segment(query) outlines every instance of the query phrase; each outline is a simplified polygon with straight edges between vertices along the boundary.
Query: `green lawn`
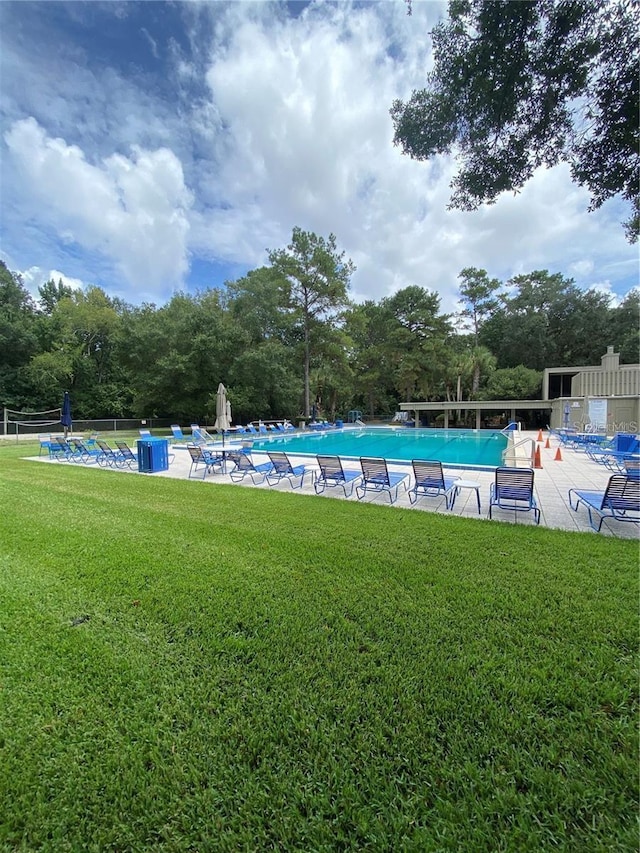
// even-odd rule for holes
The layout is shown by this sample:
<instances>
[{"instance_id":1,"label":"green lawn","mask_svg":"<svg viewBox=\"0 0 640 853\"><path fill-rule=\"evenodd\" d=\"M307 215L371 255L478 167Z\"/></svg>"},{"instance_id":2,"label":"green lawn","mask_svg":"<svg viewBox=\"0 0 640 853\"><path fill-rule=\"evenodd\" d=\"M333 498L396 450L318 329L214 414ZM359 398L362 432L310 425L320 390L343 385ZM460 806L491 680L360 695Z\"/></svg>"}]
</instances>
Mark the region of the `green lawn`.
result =
<instances>
[{"instance_id":1,"label":"green lawn","mask_svg":"<svg viewBox=\"0 0 640 853\"><path fill-rule=\"evenodd\" d=\"M0 846L6 851L472 851L632 851L637 849L638 775L638 543L629 541L225 485L121 474L66 464L40 465L20 459L34 447L0 446Z\"/></svg>"}]
</instances>

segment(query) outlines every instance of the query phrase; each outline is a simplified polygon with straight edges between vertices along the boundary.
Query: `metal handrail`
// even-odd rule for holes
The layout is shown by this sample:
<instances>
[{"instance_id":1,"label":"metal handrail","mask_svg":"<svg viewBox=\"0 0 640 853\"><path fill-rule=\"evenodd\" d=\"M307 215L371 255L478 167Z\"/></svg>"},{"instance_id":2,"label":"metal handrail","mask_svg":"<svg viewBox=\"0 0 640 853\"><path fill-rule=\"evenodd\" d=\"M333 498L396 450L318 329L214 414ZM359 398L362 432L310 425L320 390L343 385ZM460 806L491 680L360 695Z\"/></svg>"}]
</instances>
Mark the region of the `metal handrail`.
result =
<instances>
[{"instance_id":1,"label":"metal handrail","mask_svg":"<svg viewBox=\"0 0 640 853\"><path fill-rule=\"evenodd\" d=\"M515 431L520 431L520 422L515 421L509 423L506 427L500 430L501 434L505 435ZM511 427L516 424L517 429L512 431Z\"/></svg>"},{"instance_id":2,"label":"metal handrail","mask_svg":"<svg viewBox=\"0 0 640 853\"><path fill-rule=\"evenodd\" d=\"M517 442L514 442L512 448L507 448L503 451L502 458L504 463L507 459L515 461L519 458L516 453L517 448L528 443L531 445L530 454L532 466L534 461L535 447L536 442L533 438L527 437Z\"/></svg>"}]
</instances>

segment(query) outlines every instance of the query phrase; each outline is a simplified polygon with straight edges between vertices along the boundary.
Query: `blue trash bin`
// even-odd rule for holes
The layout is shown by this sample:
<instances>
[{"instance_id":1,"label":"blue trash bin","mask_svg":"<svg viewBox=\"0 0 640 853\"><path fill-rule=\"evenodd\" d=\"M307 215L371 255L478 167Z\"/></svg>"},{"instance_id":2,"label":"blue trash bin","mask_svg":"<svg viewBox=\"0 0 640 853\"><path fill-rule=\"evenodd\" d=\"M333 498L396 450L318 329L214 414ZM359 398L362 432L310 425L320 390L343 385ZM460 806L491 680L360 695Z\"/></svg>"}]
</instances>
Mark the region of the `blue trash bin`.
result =
<instances>
[{"instance_id":1,"label":"blue trash bin","mask_svg":"<svg viewBox=\"0 0 640 853\"><path fill-rule=\"evenodd\" d=\"M153 438L149 438L139 439L137 443L138 467L138 471L142 473L153 473L161 471L168 470L169 465L168 458L168 439L151 437Z\"/></svg>"}]
</instances>

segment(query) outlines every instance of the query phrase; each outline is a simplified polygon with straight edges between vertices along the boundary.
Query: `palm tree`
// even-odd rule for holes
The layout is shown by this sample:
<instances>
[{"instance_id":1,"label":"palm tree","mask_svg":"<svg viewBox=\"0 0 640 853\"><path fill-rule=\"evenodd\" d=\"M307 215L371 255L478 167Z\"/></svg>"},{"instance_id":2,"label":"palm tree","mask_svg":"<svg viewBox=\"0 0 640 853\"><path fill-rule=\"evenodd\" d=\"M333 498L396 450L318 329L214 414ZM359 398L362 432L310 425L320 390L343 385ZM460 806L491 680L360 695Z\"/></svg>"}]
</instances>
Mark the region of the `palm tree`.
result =
<instances>
[{"instance_id":1,"label":"palm tree","mask_svg":"<svg viewBox=\"0 0 640 853\"><path fill-rule=\"evenodd\" d=\"M482 377L492 372L496 366L496 359L490 351L490 350L482 346L474 346L470 354L470 358L473 370L473 374L471 392L471 399L476 400L479 392L481 375Z\"/></svg>"}]
</instances>

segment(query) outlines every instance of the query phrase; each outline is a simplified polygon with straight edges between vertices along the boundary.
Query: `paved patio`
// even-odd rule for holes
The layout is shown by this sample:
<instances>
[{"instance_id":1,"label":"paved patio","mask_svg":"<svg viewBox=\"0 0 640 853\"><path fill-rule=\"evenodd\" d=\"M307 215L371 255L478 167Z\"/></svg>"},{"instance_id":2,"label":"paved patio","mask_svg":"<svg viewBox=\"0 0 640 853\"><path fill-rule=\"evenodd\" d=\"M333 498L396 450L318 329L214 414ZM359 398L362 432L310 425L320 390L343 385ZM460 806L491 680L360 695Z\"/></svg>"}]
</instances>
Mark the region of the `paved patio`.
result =
<instances>
[{"instance_id":1,"label":"paved patio","mask_svg":"<svg viewBox=\"0 0 640 853\"><path fill-rule=\"evenodd\" d=\"M535 470L534 490L541 513L540 526L575 531L594 532L589 525L587 511L583 506L576 512L569 507L567 495L569 488L604 491L611 473L605 467L589 459L586 454L563 448L561 452L562 460L556 460L558 445L552 438L549 449L545 447L546 433L543 442L538 444L542 467ZM444 513L478 519L488 519L490 485L494 479L493 471L482 471L472 468L445 469L445 475L460 477L464 480L479 484L481 510L478 514L476 491L468 488L462 489L452 510L446 510L444 497L420 499L414 506L410 504L407 493L401 490L395 508ZM190 467L190 457L185 447L174 447L174 458L167 471L141 475L134 471L139 476L166 477L187 479ZM640 540L640 527L636 524L613 521L604 521L599 535ZM532 512L506 511L494 508L493 521L536 526ZM205 487L219 483L232 484L228 474L212 473L203 480L191 479L197 488L201 482ZM269 488L266 483L254 486L247 477L243 483L234 484L240 488L258 488L291 491L288 481ZM362 502L389 504L388 494L367 494ZM293 493L315 495L311 476L306 476L302 489L298 489ZM333 488L325 491L321 498L345 499L342 490ZM306 465L313 468L313 460L290 453L292 463ZM253 457L256 464L268 460L265 453L254 452ZM538 432L522 432L521 437L536 440ZM34 457L38 461L54 464L69 464L52 462L45 457ZM407 471L407 467L390 466L390 470ZM357 462L345 463L345 467L357 467ZM348 500L356 500L355 493Z\"/></svg>"}]
</instances>

